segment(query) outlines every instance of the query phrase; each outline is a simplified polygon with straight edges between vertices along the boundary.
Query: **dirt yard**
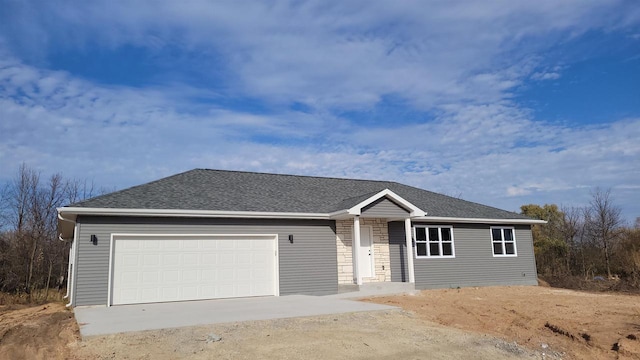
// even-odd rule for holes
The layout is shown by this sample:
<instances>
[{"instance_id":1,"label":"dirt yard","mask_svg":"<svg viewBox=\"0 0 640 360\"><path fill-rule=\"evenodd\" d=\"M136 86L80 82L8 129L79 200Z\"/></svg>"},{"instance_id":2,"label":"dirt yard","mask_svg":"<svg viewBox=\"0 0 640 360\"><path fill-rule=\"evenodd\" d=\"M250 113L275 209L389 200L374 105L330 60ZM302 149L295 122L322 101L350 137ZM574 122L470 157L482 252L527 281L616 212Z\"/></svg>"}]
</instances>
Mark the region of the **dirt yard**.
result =
<instances>
[{"instance_id":1,"label":"dirt yard","mask_svg":"<svg viewBox=\"0 0 640 360\"><path fill-rule=\"evenodd\" d=\"M546 349L558 353L566 353L565 358L586 359L640 359L640 296L608 293L591 293L545 287L487 287L481 288L446 289L424 291L415 296L401 296L367 299L373 302L397 306L413 313L420 319L459 329L497 336L522 345L530 349Z\"/></svg>"},{"instance_id":2,"label":"dirt yard","mask_svg":"<svg viewBox=\"0 0 640 360\"><path fill-rule=\"evenodd\" d=\"M48 303L50 304L29 307L25 305L18 305L0 306L0 359L10 359L14 360L27 359L71 359L73 351L79 340L78 331L78 326L73 316L73 312L67 309L60 303Z\"/></svg>"},{"instance_id":3,"label":"dirt yard","mask_svg":"<svg viewBox=\"0 0 640 360\"><path fill-rule=\"evenodd\" d=\"M374 298L364 300L403 307L404 310L346 314L181 328L93 337L79 341L77 326L70 311L60 304L50 304L34 307L0 307L0 359L262 359L424 359L428 358L451 359L640 359L640 296L589 293L542 287L492 287L424 291L417 295Z\"/></svg>"},{"instance_id":4,"label":"dirt yard","mask_svg":"<svg viewBox=\"0 0 640 360\"><path fill-rule=\"evenodd\" d=\"M458 330L427 324L402 311L386 311L388 312L358 313L292 319L261 321L145 332L127 335L117 335L91 338L83 342L76 354L81 359L284 359L424 359L430 358L449 359L529 359L537 357L534 353L491 336L471 334ZM216 335L223 339L217 342L210 341Z\"/></svg>"}]
</instances>

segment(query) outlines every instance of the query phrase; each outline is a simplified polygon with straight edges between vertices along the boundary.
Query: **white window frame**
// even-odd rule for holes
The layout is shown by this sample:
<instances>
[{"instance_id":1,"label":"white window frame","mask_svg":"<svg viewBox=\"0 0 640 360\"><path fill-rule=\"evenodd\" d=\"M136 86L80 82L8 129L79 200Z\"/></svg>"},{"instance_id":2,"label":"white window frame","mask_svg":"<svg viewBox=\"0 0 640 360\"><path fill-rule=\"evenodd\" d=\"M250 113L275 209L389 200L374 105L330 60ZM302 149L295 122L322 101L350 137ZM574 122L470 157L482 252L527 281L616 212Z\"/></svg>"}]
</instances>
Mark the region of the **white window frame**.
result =
<instances>
[{"instance_id":1,"label":"white window frame","mask_svg":"<svg viewBox=\"0 0 640 360\"><path fill-rule=\"evenodd\" d=\"M416 259L455 258L455 250L454 229L452 225L432 225L427 224L423 225L413 225L413 237L415 244L414 249L414 255ZM431 255L429 231L429 228L438 228L438 235L439 255ZM450 231L451 241L451 245L452 255L443 255L442 228L448 228ZM425 228L426 240L424 241L417 241L417 228ZM418 242L426 244L427 255L418 255Z\"/></svg>"},{"instance_id":2,"label":"white window frame","mask_svg":"<svg viewBox=\"0 0 640 360\"><path fill-rule=\"evenodd\" d=\"M516 239L515 228L508 226L491 226L490 229L490 244L493 257L517 257L517 243ZM514 247L514 254L506 254L506 245L507 241L505 240L504 231L506 229L510 229L512 233L513 240L508 242L512 242ZM499 243L493 239L493 229L501 229L501 239L500 243L502 247L502 254L495 254L494 247L494 243Z\"/></svg>"}]
</instances>

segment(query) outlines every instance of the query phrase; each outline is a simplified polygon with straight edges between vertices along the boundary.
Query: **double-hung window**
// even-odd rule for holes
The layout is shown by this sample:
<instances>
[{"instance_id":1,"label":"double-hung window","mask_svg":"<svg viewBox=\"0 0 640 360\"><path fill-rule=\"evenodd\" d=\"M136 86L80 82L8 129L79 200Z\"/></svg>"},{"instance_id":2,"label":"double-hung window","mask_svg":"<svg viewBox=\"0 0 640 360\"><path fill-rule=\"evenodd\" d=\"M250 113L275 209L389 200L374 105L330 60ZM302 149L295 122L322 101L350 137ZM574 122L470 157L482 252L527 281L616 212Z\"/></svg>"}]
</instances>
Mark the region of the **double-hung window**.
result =
<instances>
[{"instance_id":1,"label":"double-hung window","mask_svg":"<svg viewBox=\"0 0 640 360\"><path fill-rule=\"evenodd\" d=\"M455 257L453 230L452 226L415 225L414 229L415 249L417 258L448 257Z\"/></svg>"},{"instance_id":2,"label":"double-hung window","mask_svg":"<svg viewBox=\"0 0 640 360\"><path fill-rule=\"evenodd\" d=\"M491 233L493 253L494 256L517 256L517 252L516 245L514 229L510 227L491 227Z\"/></svg>"}]
</instances>

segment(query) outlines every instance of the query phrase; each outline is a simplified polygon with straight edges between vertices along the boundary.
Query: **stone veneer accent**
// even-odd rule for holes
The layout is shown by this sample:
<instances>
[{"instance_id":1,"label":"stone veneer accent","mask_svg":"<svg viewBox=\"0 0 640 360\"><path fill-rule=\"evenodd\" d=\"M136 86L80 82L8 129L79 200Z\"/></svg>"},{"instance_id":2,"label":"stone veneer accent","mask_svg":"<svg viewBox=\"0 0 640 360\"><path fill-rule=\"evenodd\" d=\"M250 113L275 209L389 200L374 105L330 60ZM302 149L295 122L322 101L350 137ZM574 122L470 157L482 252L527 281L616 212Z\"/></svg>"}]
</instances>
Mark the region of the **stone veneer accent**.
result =
<instances>
[{"instance_id":1,"label":"stone veneer accent","mask_svg":"<svg viewBox=\"0 0 640 360\"><path fill-rule=\"evenodd\" d=\"M373 235L373 248L375 272L375 277L369 278L363 278L363 282L378 282L391 281L390 261L389 250L388 225L386 219L372 218L361 218L360 221L361 226L371 226ZM336 220L338 279L338 284L354 284L353 273L352 251L353 229L353 219Z\"/></svg>"}]
</instances>

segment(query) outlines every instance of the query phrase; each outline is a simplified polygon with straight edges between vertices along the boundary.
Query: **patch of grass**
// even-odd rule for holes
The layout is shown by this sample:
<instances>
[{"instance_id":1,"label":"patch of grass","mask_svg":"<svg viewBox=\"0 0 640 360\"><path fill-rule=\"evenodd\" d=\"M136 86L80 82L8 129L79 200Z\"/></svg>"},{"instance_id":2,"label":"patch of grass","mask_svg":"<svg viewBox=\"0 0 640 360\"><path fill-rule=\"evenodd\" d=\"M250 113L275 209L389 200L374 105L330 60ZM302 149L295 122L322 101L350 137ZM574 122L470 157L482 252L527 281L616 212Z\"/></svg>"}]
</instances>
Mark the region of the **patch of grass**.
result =
<instances>
[{"instance_id":1,"label":"patch of grass","mask_svg":"<svg viewBox=\"0 0 640 360\"><path fill-rule=\"evenodd\" d=\"M601 276L596 279L594 278L586 279L580 276L546 276L543 280L541 275L538 275L538 278L552 287L593 292L614 292L632 294L640 294L640 285L638 281L630 278L610 279Z\"/></svg>"}]
</instances>

